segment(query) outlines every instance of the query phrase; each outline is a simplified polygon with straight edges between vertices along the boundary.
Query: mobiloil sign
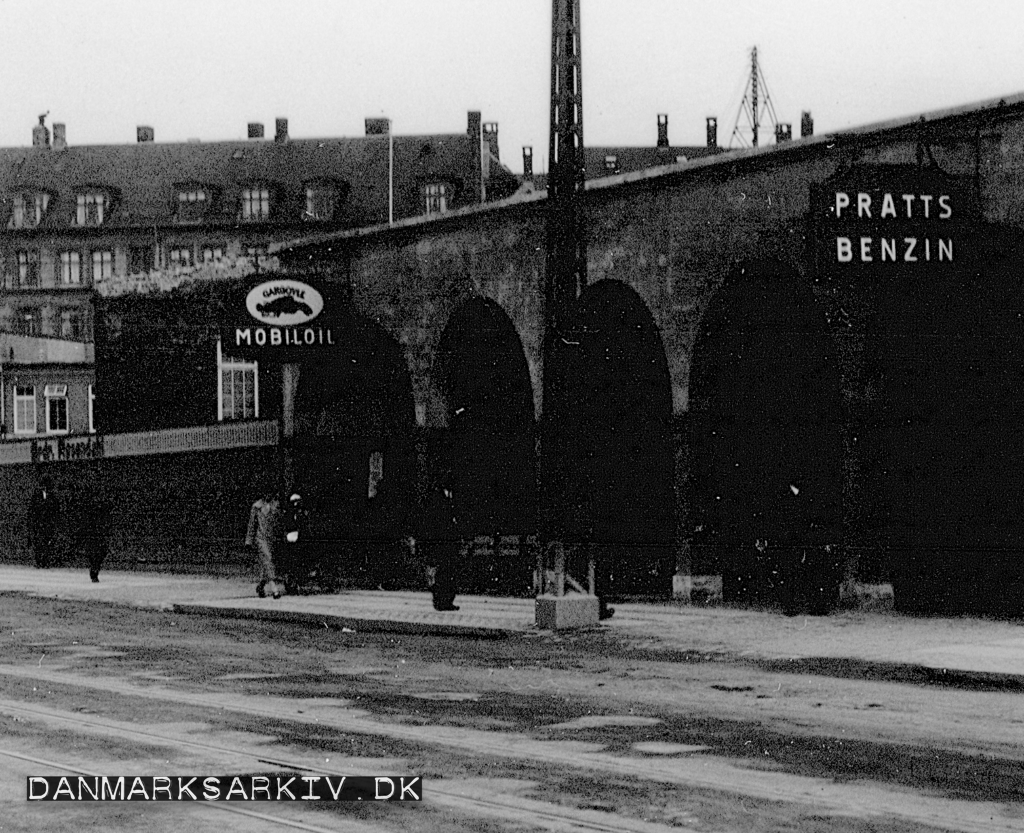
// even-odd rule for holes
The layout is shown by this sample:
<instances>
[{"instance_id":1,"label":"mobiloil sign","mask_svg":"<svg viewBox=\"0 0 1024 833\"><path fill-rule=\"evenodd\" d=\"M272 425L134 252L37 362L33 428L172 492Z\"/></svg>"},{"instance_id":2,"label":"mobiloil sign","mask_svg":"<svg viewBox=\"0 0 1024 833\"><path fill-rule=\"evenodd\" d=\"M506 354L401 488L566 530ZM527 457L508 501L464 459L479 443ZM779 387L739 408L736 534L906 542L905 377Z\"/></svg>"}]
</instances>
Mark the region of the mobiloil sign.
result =
<instances>
[{"instance_id":1,"label":"mobiloil sign","mask_svg":"<svg viewBox=\"0 0 1024 833\"><path fill-rule=\"evenodd\" d=\"M229 352L248 355L281 351L300 354L308 350L335 345L335 335L325 317L320 317L324 309L324 298L316 288L304 282L293 279L278 278L265 281L251 288L244 299L248 318L232 327L227 342Z\"/></svg>"}]
</instances>

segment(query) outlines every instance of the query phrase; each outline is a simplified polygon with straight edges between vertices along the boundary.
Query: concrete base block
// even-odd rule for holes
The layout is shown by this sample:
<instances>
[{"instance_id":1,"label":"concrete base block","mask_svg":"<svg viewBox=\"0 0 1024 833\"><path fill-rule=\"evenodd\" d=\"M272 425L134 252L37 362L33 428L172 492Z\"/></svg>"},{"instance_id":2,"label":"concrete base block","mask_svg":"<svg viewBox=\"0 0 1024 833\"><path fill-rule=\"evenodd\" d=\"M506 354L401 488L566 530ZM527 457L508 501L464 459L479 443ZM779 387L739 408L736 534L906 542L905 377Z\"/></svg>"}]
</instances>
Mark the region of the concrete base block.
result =
<instances>
[{"instance_id":1,"label":"concrete base block","mask_svg":"<svg viewBox=\"0 0 1024 833\"><path fill-rule=\"evenodd\" d=\"M574 594L560 597L550 596L539 596L536 601L536 624L538 628L555 630L585 627L595 625L599 622L599 601L597 597L579 594Z\"/></svg>"}]
</instances>

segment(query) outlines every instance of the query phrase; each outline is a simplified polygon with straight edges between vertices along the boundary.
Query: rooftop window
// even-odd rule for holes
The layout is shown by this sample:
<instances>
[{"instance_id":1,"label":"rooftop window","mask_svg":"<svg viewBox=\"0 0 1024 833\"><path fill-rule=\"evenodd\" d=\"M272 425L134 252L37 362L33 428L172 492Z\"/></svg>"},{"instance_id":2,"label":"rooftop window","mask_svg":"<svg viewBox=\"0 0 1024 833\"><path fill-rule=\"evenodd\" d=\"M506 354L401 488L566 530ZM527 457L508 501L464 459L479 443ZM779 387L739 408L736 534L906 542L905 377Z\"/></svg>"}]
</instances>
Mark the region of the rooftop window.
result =
<instances>
[{"instance_id":1,"label":"rooftop window","mask_svg":"<svg viewBox=\"0 0 1024 833\"><path fill-rule=\"evenodd\" d=\"M109 197L103 192L91 190L77 194L77 204L76 225L81 226L98 226L103 224L109 205Z\"/></svg>"},{"instance_id":2,"label":"rooftop window","mask_svg":"<svg viewBox=\"0 0 1024 833\"><path fill-rule=\"evenodd\" d=\"M33 228L39 225L46 211L49 200L49 194L42 192L17 194L13 199L12 212L10 223L11 228Z\"/></svg>"}]
</instances>

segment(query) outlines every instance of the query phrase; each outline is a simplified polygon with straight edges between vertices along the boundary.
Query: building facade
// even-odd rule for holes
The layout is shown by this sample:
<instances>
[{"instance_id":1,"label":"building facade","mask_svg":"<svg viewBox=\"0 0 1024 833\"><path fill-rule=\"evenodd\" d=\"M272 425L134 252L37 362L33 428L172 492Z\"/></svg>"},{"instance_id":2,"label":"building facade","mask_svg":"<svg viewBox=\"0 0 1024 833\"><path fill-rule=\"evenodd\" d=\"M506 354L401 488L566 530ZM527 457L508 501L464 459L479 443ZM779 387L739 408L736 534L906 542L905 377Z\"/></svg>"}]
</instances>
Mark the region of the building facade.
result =
<instances>
[{"instance_id":1,"label":"building facade","mask_svg":"<svg viewBox=\"0 0 1024 833\"><path fill-rule=\"evenodd\" d=\"M267 245L311 233L401 221L409 217L444 213L513 194L519 182L497 159L497 124L483 125L479 113L470 112L465 134L393 137L388 119L367 119L365 137L292 140L286 119L277 119L274 140L265 140L262 124L249 124L247 141L156 143L152 127L138 127L136 144L76 147L68 143L65 124L54 124L52 140L42 118L32 132L32 147L0 149L0 202L5 218L0 236L0 329L5 347L2 353L4 437L15 439L103 430L94 420L95 298L162 292L183 283L242 276L268 268ZM210 358L216 373L206 421L260 417L257 367L215 350Z\"/></svg>"}]
</instances>

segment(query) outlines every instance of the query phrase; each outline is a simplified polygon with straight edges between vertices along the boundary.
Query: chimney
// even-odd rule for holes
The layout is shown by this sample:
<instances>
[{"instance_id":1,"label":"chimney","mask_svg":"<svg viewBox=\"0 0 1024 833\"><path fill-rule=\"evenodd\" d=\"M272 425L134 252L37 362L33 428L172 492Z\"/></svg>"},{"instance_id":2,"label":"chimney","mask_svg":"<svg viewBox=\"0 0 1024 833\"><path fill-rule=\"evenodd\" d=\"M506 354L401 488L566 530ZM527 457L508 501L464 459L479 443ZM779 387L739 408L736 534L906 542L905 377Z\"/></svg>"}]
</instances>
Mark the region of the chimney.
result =
<instances>
[{"instance_id":1,"label":"chimney","mask_svg":"<svg viewBox=\"0 0 1024 833\"><path fill-rule=\"evenodd\" d=\"M792 140L792 124L777 124L775 130L775 134L776 144L781 144Z\"/></svg>"},{"instance_id":2,"label":"chimney","mask_svg":"<svg viewBox=\"0 0 1024 833\"><path fill-rule=\"evenodd\" d=\"M48 148L50 144L49 130L45 126L45 119L47 114L43 114L39 116L39 124L32 128L32 143L33 147L44 147Z\"/></svg>"},{"instance_id":3,"label":"chimney","mask_svg":"<svg viewBox=\"0 0 1024 833\"><path fill-rule=\"evenodd\" d=\"M498 122L483 123L483 136L484 140L488 146L491 153L496 159L500 158L499 154L498 137Z\"/></svg>"},{"instance_id":4,"label":"chimney","mask_svg":"<svg viewBox=\"0 0 1024 833\"><path fill-rule=\"evenodd\" d=\"M803 111L801 115L801 137L808 137L813 135L814 131L814 124L812 116L809 111Z\"/></svg>"},{"instance_id":5,"label":"chimney","mask_svg":"<svg viewBox=\"0 0 1024 833\"><path fill-rule=\"evenodd\" d=\"M386 118L367 118L365 121L365 136L384 135L390 134L390 119Z\"/></svg>"},{"instance_id":6,"label":"chimney","mask_svg":"<svg viewBox=\"0 0 1024 833\"><path fill-rule=\"evenodd\" d=\"M66 149L67 145L66 136L66 125L63 123L53 123L53 149L56 151L60 151Z\"/></svg>"},{"instance_id":7,"label":"chimney","mask_svg":"<svg viewBox=\"0 0 1024 833\"><path fill-rule=\"evenodd\" d=\"M264 127L262 123L248 123L248 139L260 139L264 138Z\"/></svg>"},{"instance_id":8,"label":"chimney","mask_svg":"<svg viewBox=\"0 0 1024 833\"><path fill-rule=\"evenodd\" d=\"M477 111L468 111L467 132L470 142L471 151L476 158L475 181L473 185L480 203L486 202L485 181L490 169L485 167L488 157L483 153L481 123L481 113Z\"/></svg>"},{"instance_id":9,"label":"chimney","mask_svg":"<svg viewBox=\"0 0 1024 833\"><path fill-rule=\"evenodd\" d=\"M152 143L155 139L155 132L153 127L149 126L137 126L137 143Z\"/></svg>"},{"instance_id":10,"label":"chimney","mask_svg":"<svg viewBox=\"0 0 1024 833\"><path fill-rule=\"evenodd\" d=\"M718 148L717 131L717 117L708 117L706 120L706 143L708 148L716 152Z\"/></svg>"},{"instance_id":11,"label":"chimney","mask_svg":"<svg viewBox=\"0 0 1024 833\"><path fill-rule=\"evenodd\" d=\"M657 148L669 148L668 129L668 114L657 114L657 127L658 129Z\"/></svg>"},{"instance_id":12,"label":"chimney","mask_svg":"<svg viewBox=\"0 0 1024 833\"><path fill-rule=\"evenodd\" d=\"M276 118L275 142L280 143L284 143L289 140L288 131L288 118Z\"/></svg>"},{"instance_id":13,"label":"chimney","mask_svg":"<svg viewBox=\"0 0 1024 833\"><path fill-rule=\"evenodd\" d=\"M530 179L533 175L533 150L532 146L523 146L523 166L524 178Z\"/></svg>"}]
</instances>

